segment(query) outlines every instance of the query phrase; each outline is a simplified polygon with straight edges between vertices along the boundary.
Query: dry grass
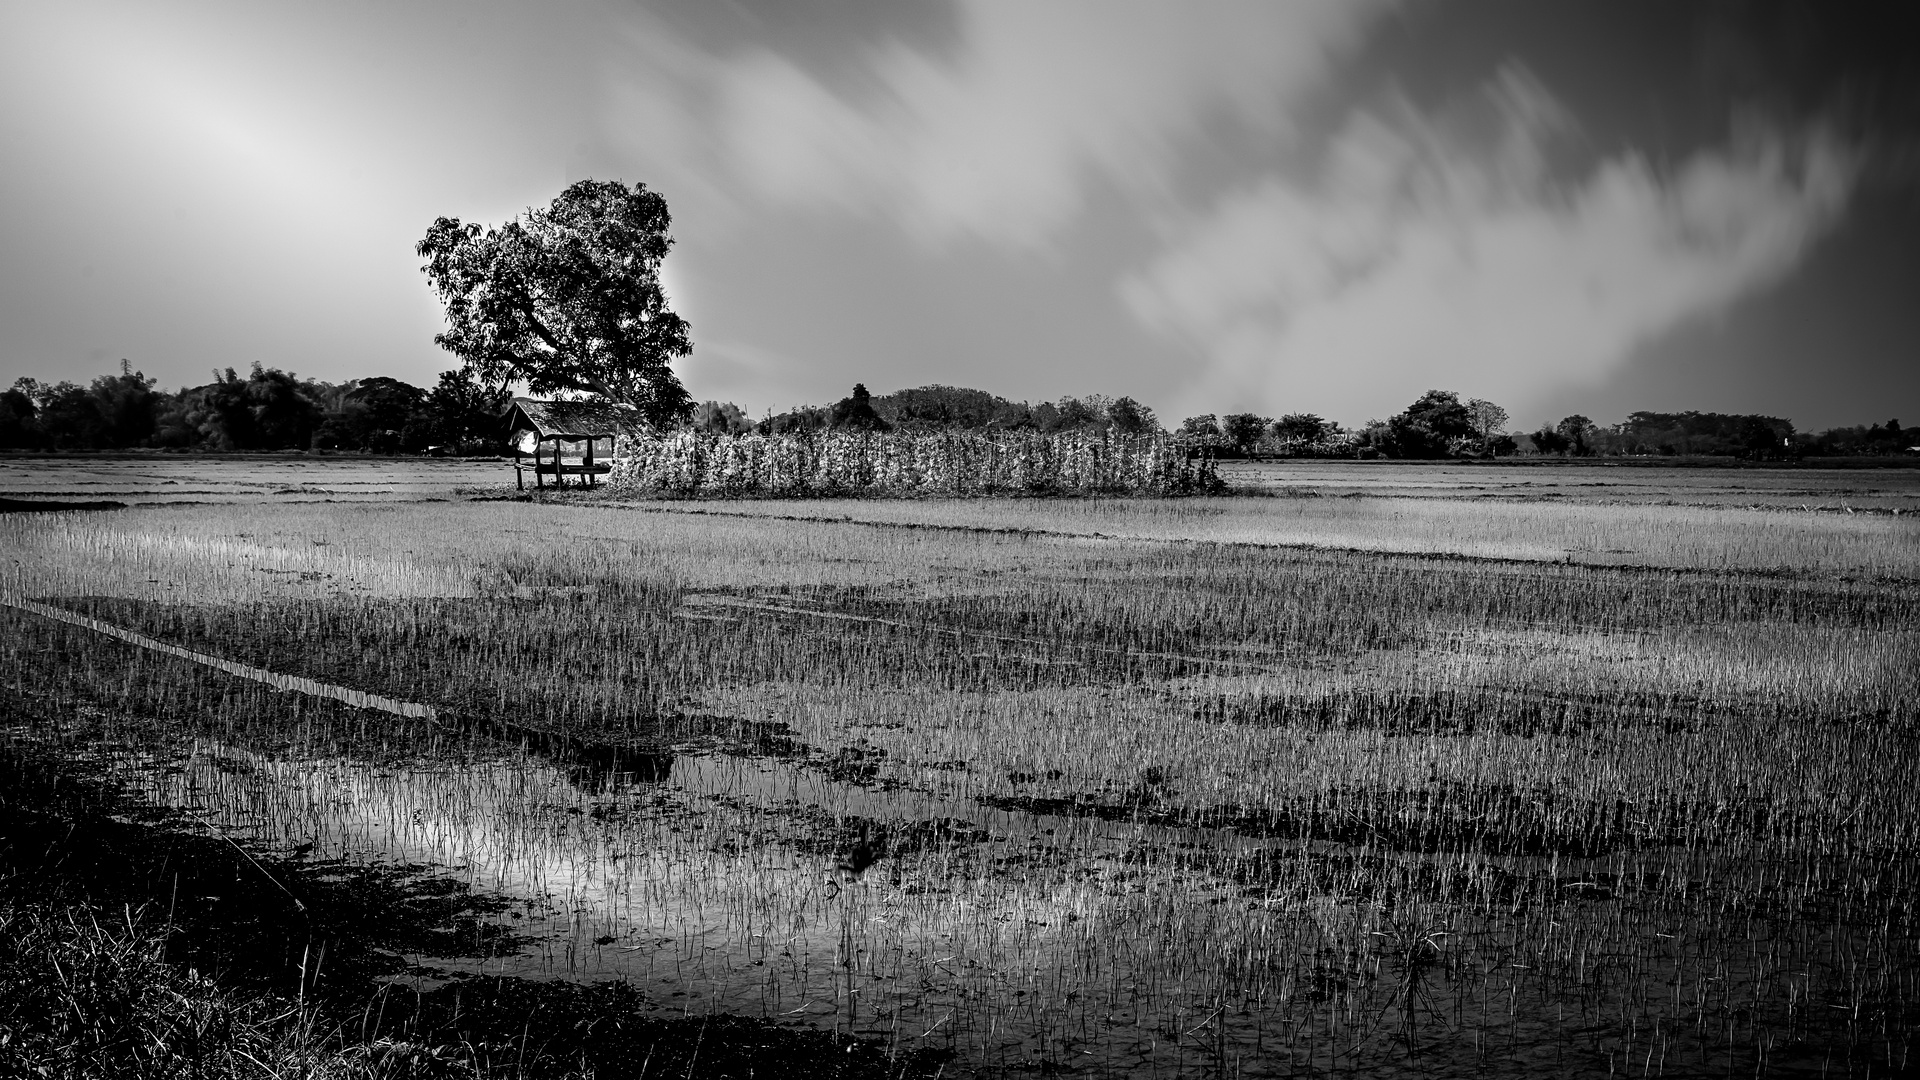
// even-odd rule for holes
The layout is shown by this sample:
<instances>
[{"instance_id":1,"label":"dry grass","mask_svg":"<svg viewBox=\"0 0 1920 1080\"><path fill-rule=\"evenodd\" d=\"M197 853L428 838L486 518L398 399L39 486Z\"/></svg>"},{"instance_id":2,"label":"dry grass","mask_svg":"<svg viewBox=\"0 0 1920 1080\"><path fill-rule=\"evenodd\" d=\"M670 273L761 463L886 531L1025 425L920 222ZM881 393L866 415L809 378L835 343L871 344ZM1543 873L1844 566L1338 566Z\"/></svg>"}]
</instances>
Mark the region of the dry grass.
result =
<instances>
[{"instance_id":1,"label":"dry grass","mask_svg":"<svg viewBox=\"0 0 1920 1080\"><path fill-rule=\"evenodd\" d=\"M345 1047L316 1026L314 1012L266 997L244 997L221 989L210 978L164 961L165 932L130 910L108 913L86 908L0 902L0 1071L9 1076L63 1078L157 1078L358 1080L386 1075L368 1047Z\"/></svg>"}]
</instances>

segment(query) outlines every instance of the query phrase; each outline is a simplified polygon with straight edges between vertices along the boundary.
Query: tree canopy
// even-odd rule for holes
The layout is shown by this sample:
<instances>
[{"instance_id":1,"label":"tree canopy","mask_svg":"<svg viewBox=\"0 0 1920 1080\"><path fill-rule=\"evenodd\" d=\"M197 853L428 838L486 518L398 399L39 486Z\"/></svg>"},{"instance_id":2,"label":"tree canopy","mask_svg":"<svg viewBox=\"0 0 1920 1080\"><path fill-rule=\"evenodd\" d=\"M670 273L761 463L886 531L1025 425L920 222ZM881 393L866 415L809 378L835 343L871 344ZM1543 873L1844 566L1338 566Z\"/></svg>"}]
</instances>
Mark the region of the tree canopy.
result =
<instances>
[{"instance_id":1,"label":"tree canopy","mask_svg":"<svg viewBox=\"0 0 1920 1080\"><path fill-rule=\"evenodd\" d=\"M1411 458L1435 458L1447 456L1455 450L1461 440L1473 437L1476 433L1474 413L1453 391L1429 390L1405 410L1388 421L1393 456Z\"/></svg>"},{"instance_id":2,"label":"tree canopy","mask_svg":"<svg viewBox=\"0 0 1920 1080\"><path fill-rule=\"evenodd\" d=\"M1315 413L1292 413L1284 415L1273 423L1273 430L1276 436L1284 440L1309 444L1317 442L1329 434L1336 426Z\"/></svg>"},{"instance_id":3,"label":"tree canopy","mask_svg":"<svg viewBox=\"0 0 1920 1080\"><path fill-rule=\"evenodd\" d=\"M1107 411L1108 419L1113 429L1123 435L1149 435L1159 430L1158 420L1151 408L1128 396L1122 396L1109 403Z\"/></svg>"},{"instance_id":4,"label":"tree canopy","mask_svg":"<svg viewBox=\"0 0 1920 1080\"><path fill-rule=\"evenodd\" d=\"M1266 432L1272 420L1254 413L1236 413L1223 416L1219 422L1222 433L1239 453L1251 454L1258 442Z\"/></svg>"},{"instance_id":5,"label":"tree canopy","mask_svg":"<svg viewBox=\"0 0 1920 1080\"><path fill-rule=\"evenodd\" d=\"M856 383L850 395L836 403L830 411L829 426L835 430L872 431L884 432L892 428L875 410L870 393L862 383Z\"/></svg>"},{"instance_id":6,"label":"tree canopy","mask_svg":"<svg viewBox=\"0 0 1920 1080\"><path fill-rule=\"evenodd\" d=\"M666 200L641 184L587 180L570 185L549 205L493 229L443 216L435 221L415 251L427 260L422 269L446 307L448 326L434 341L461 358L479 380L495 387L522 380L534 394L579 391L631 406L654 425L665 426L688 418L694 403L669 364L691 352L690 326L670 309L658 273L672 242Z\"/></svg>"}]
</instances>

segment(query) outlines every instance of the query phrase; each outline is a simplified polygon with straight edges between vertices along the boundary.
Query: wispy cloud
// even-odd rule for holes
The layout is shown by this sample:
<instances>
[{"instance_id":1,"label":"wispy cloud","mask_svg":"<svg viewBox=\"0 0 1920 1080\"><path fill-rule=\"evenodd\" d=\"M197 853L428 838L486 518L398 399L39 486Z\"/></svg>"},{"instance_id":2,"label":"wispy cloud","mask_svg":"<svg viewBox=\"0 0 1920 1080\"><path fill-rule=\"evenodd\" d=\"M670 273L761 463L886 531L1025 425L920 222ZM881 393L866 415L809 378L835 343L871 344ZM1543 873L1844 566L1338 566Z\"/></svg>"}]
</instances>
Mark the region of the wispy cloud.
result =
<instances>
[{"instance_id":1,"label":"wispy cloud","mask_svg":"<svg viewBox=\"0 0 1920 1080\"><path fill-rule=\"evenodd\" d=\"M1858 155L1820 130L1745 130L1666 169L1630 153L1597 162L1572 181L1557 180L1551 154L1577 123L1543 86L1523 70L1509 67L1467 101L1426 113L1405 101L1354 113L1329 142L1321 166L1305 184L1272 177L1239 190L1169 233L1164 255L1120 284L1127 305L1148 325L1191 344L1206 360L1190 404L1318 411L1350 421L1394 411L1425 386L1450 387L1524 409L1558 387L1602 379L1629 359L1636 347L1694 318L1714 312L1780 278L1841 216L1858 176Z\"/></svg>"},{"instance_id":2,"label":"wispy cloud","mask_svg":"<svg viewBox=\"0 0 1920 1080\"><path fill-rule=\"evenodd\" d=\"M897 41L861 47L846 60L869 70L858 95L823 82L798 63L762 46L717 54L650 24L635 33L633 60L616 75L614 131L631 149L735 200L888 215L918 238L938 244L965 237L1016 250L1043 247L1082 209L1095 183L1149 195L1171 183L1183 144L1204 124L1229 118L1269 137L1284 134L1298 101L1321 84L1333 62L1353 46L1385 3L1325 0L1267 3L1058 2L1027 4L966 0L960 5L960 45L938 56Z\"/></svg>"}]
</instances>

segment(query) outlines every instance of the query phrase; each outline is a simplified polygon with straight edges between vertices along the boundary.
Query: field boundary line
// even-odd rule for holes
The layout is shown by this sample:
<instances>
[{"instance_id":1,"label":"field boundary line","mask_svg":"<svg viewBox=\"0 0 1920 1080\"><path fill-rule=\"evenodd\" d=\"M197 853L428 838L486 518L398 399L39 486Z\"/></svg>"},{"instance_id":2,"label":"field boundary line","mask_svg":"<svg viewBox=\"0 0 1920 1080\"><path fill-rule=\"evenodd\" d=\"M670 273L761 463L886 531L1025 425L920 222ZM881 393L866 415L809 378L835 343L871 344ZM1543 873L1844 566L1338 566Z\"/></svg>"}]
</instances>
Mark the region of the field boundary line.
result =
<instances>
[{"instance_id":1,"label":"field boundary line","mask_svg":"<svg viewBox=\"0 0 1920 1080\"><path fill-rule=\"evenodd\" d=\"M90 630L142 648L194 662L286 692L295 692L341 702L354 707L381 711L409 718L437 721L438 711L433 706L399 700L298 676L292 676L170 644L114 625L101 620L30 600L0 595L0 604L56 621Z\"/></svg>"}]
</instances>

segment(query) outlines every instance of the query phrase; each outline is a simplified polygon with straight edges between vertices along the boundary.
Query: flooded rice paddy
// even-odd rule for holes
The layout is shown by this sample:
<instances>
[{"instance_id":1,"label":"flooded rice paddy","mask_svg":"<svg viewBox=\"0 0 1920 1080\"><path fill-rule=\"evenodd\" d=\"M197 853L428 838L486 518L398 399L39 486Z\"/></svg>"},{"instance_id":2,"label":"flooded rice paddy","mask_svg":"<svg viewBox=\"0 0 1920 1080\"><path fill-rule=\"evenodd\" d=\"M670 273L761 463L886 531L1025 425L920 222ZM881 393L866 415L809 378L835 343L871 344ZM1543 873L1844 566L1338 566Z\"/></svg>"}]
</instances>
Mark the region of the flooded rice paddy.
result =
<instances>
[{"instance_id":1,"label":"flooded rice paddy","mask_svg":"<svg viewBox=\"0 0 1920 1080\"><path fill-rule=\"evenodd\" d=\"M1915 817L1916 583L1868 570L1744 573L1396 559L1392 556L884 529L849 523L702 519L563 507L472 505L260 524L188 508L9 526L29 559L67 552L56 572L18 571L14 592L175 647L169 654L20 609L0 608L7 756L23 790L88 790L114 822L232 849L232 889L284 910L290 977L317 994L357 962L384 994L558 983L621 988L635 1014L735 1018L859 1039L889 1075L1874 1075L1909 1070L1920 966L1920 817ZM184 653L423 706L413 717L270 687ZM342 887L386 889L351 919L326 906ZM229 887L153 900L217 908ZM413 589L357 592L352 574Z\"/></svg>"}]
</instances>

